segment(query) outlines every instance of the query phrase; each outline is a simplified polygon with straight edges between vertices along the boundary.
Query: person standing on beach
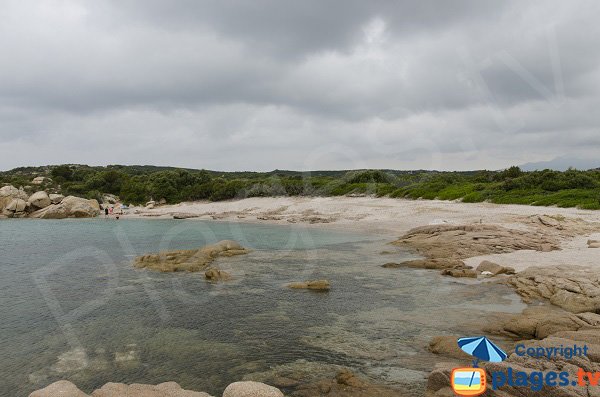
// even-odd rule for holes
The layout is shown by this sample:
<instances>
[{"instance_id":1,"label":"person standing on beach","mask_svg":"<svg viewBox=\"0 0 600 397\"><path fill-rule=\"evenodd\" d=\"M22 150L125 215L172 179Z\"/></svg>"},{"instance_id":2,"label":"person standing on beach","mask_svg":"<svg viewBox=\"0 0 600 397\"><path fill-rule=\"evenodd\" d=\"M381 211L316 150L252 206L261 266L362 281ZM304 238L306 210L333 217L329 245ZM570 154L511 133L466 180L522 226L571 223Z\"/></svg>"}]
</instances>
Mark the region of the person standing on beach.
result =
<instances>
[{"instance_id":1,"label":"person standing on beach","mask_svg":"<svg viewBox=\"0 0 600 397\"><path fill-rule=\"evenodd\" d=\"M114 215L113 214L113 207L109 207L108 210L110 216Z\"/></svg>"},{"instance_id":2,"label":"person standing on beach","mask_svg":"<svg viewBox=\"0 0 600 397\"><path fill-rule=\"evenodd\" d=\"M106 207L104 208L105 218L108 218L109 212L109 211L108 207Z\"/></svg>"}]
</instances>

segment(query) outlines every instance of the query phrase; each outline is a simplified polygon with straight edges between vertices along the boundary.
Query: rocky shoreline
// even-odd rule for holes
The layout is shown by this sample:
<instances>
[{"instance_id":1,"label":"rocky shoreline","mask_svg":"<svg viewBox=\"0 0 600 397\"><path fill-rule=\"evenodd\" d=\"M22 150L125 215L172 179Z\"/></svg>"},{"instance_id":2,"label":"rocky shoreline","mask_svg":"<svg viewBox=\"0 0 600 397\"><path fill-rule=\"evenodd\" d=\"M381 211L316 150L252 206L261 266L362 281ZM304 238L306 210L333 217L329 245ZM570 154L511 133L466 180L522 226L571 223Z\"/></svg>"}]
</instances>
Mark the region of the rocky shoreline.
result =
<instances>
[{"instance_id":1,"label":"rocky shoreline","mask_svg":"<svg viewBox=\"0 0 600 397\"><path fill-rule=\"evenodd\" d=\"M22 189L18 189L13 186L10 185L0 188L0 218L26 218L49 219L80 218L97 217L100 212L100 206L97 200L93 199L90 200L73 196L64 196L60 194L49 194L45 191L41 190L34 193L30 196Z\"/></svg>"},{"instance_id":2,"label":"rocky shoreline","mask_svg":"<svg viewBox=\"0 0 600 397\"><path fill-rule=\"evenodd\" d=\"M388 268L413 267L441 270L441 274L449 276L484 278L499 276L498 280L487 282L501 282L513 288L527 303L538 303L516 315L503 315L488 323L484 330L487 334L509 339L513 344L520 343L526 346L552 348L559 346L587 345L589 349L587 356L539 358L518 355L510 350L508 359L500 363L485 363L481 365L487 372L502 372L508 377L508 371L522 371L528 374L552 371L569 373L571 379L576 379L579 368L591 373L600 371L600 272L586 267L576 266L531 267L512 275L515 270L485 261L475 270L461 260L471 257L488 254L507 253L520 250L551 251L560 249L559 240L560 235L584 235L598 230L598 226L575 220L538 216L524 221L531 228L526 231L506 228L494 225L430 225L411 230L394 243L414 250L425 256L425 259L384 266ZM447 335L433 338L428 349L448 361L440 362L428 378L427 397L450 397L454 395L450 387L450 374L453 368L468 365L470 358L458 348L456 341L461 335ZM596 386L577 386L553 387L545 386L539 391L533 391L529 388L510 385L501 386L494 391L488 383L487 397L523 397L541 395L548 397L583 397L600 396ZM595 249L594 242L588 242L589 249Z\"/></svg>"},{"instance_id":3,"label":"rocky shoreline","mask_svg":"<svg viewBox=\"0 0 600 397\"><path fill-rule=\"evenodd\" d=\"M537 371L565 370L575 377L578 367L589 371L600 371L600 269L577 265L577 256L572 257L573 264L556 266L535 262L523 269L522 263L510 266L505 263L501 265L489 260L480 260L479 265L471 266L475 258L490 256L509 257L518 251L545 254L563 251L566 241L600 232L600 223L565 217L559 214L543 215L506 216L502 222L475 221L458 223L450 222L431 224L410 229L392 244L412 250L424 258L400 263L388 262L381 265L391 271L396 268L409 267L435 270L446 276L476 279L480 282L503 283L515 290L525 302L535 304L519 314L490 316L483 331L490 336L501 338L511 349L517 342L549 347L561 344L586 343L590 348L590 354L584 359L579 358L550 360L519 357L508 349L509 357L504 363L481 365L488 371L507 371L509 366L530 373ZM354 375L344 375L342 370L341 375L321 380L308 382L298 379L287 378L274 385L291 391L291 396L337 396L342 397L403 396L401 391L371 384ZM430 397L453 396L449 379L452 368L469 365L470 358L460 351L456 344L456 338L463 335L441 335L432 339L428 350L440 356L440 361L428 377L426 395ZM551 388L545 387L542 395L551 397L576 396L600 396L594 387L579 387ZM497 390L489 390L485 395L498 397L540 395L525 388L505 386ZM589 240L585 249L599 253L597 240ZM268 220L272 222L288 220L283 210L277 212L279 219ZM174 255L171 262L188 263L187 259ZM319 213L330 218L337 222L333 216ZM200 268L205 269L208 262Z\"/></svg>"}]
</instances>

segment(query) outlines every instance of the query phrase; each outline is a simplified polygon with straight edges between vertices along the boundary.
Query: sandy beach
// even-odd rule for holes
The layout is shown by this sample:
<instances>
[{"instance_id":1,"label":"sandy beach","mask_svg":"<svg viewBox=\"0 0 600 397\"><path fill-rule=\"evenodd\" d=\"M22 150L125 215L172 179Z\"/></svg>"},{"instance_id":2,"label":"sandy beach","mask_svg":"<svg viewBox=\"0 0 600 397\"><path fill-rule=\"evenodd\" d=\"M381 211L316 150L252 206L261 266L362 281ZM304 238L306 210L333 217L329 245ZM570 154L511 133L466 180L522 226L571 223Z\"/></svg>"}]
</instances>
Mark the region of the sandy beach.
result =
<instances>
[{"instance_id":1,"label":"sandy beach","mask_svg":"<svg viewBox=\"0 0 600 397\"><path fill-rule=\"evenodd\" d=\"M576 265L600 269L600 250L589 249L587 243L589 239L600 239L600 212L570 208L542 207L519 205L502 205L487 203L468 203L434 200L411 200L364 197L340 197L314 198L281 197L277 198L253 198L221 202L190 202L147 209L142 207L132 208L128 217L147 217L170 218L175 215L192 219L207 219L242 222L263 222L284 224L297 223L318 227L358 229L367 233L375 233L394 239L418 226L443 224L456 225L475 224L496 225L515 230L538 231L537 225L531 224L532 217L544 215L573 220L588 227L581 228L576 226L564 225L562 230L553 233L559 241L560 250L546 252L531 250L518 250L513 252L465 258L465 264L476 267L482 260L490 260L504 266L510 266L520 271L532 266Z\"/></svg>"}]
</instances>

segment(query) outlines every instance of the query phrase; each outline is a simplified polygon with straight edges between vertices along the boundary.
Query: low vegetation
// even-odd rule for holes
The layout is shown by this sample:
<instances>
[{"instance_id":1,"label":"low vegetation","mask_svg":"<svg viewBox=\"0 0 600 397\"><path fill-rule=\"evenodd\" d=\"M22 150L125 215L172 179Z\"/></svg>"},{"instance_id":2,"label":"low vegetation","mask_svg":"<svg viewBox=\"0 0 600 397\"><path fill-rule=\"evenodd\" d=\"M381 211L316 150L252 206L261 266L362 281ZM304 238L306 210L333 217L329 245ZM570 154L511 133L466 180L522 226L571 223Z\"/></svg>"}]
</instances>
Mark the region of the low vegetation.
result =
<instances>
[{"instance_id":1,"label":"low vegetation","mask_svg":"<svg viewBox=\"0 0 600 397\"><path fill-rule=\"evenodd\" d=\"M43 167L23 167L0 173L0 185L9 184L31 191L42 189L52 192L100 199L107 193L119 196L123 202L130 204L142 204L150 200L164 200L168 203L199 200L217 201L238 198L265 196L327 196L360 195L385 196L395 198L457 200L467 202L481 202L486 201L495 203L569 207L579 207L585 209L600 209L600 170L581 171L572 169L562 172L550 170L527 172L515 167L500 171L449 172L379 170L299 172L277 170L265 173L247 172L227 172L147 166L118 166L96 167L81 165L59 165ZM32 185L32 179L41 176L46 177L40 185Z\"/></svg>"}]
</instances>

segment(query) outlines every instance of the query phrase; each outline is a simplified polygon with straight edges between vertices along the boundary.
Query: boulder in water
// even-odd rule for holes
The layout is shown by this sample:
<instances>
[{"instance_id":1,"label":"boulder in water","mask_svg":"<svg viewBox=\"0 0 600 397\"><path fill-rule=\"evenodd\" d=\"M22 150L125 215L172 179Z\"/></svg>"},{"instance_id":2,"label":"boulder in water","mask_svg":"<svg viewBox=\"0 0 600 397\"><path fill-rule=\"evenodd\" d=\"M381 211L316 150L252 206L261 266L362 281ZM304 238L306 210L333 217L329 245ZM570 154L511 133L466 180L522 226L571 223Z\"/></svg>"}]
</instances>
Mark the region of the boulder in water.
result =
<instances>
[{"instance_id":1,"label":"boulder in water","mask_svg":"<svg viewBox=\"0 0 600 397\"><path fill-rule=\"evenodd\" d=\"M236 382L229 385L223 393L223 397L284 397L284 394L279 389L259 382L247 381Z\"/></svg>"},{"instance_id":2,"label":"boulder in water","mask_svg":"<svg viewBox=\"0 0 600 397\"><path fill-rule=\"evenodd\" d=\"M218 257L229 257L248 253L249 251L242 247L239 243L229 240L224 240L217 243L208 245L196 250L181 250L167 251L139 256L134 260L134 266L138 268L144 268L164 272L175 272L180 271L197 272L203 270Z\"/></svg>"},{"instance_id":3,"label":"boulder in water","mask_svg":"<svg viewBox=\"0 0 600 397\"><path fill-rule=\"evenodd\" d=\"M191 391L182 389L176 382L167 382L155 386L153 385L134 384L128 385L120 383L108 383L101 388L92 393L92 397L176 397L211 397L208 393Z\"/></svg>"},{"instance_id":4,"label":"boulder in water","mask_svg":"<svg viewBox=\"0 0 600 397\"><path fill-rule=\"evenodd\" d=\"M28 396L31 397L87 397L89 396L77 388L74 384L70 382L65 380L61 380L54 383L41 390L35 391Z\"/></svg>"},{"instance_id":5,"label":"boulder in water","mask_svg":"<svg viewBox=\"0 0 600 397\"><path fill-rule=\"evenodd\" d=\"M206 270L205 274L205 278L210 281L216 282L221 281L227 281L231 279L232 278L230 274L224 271L214 268L210 268Z\"/></svg>"}]
</instances>

